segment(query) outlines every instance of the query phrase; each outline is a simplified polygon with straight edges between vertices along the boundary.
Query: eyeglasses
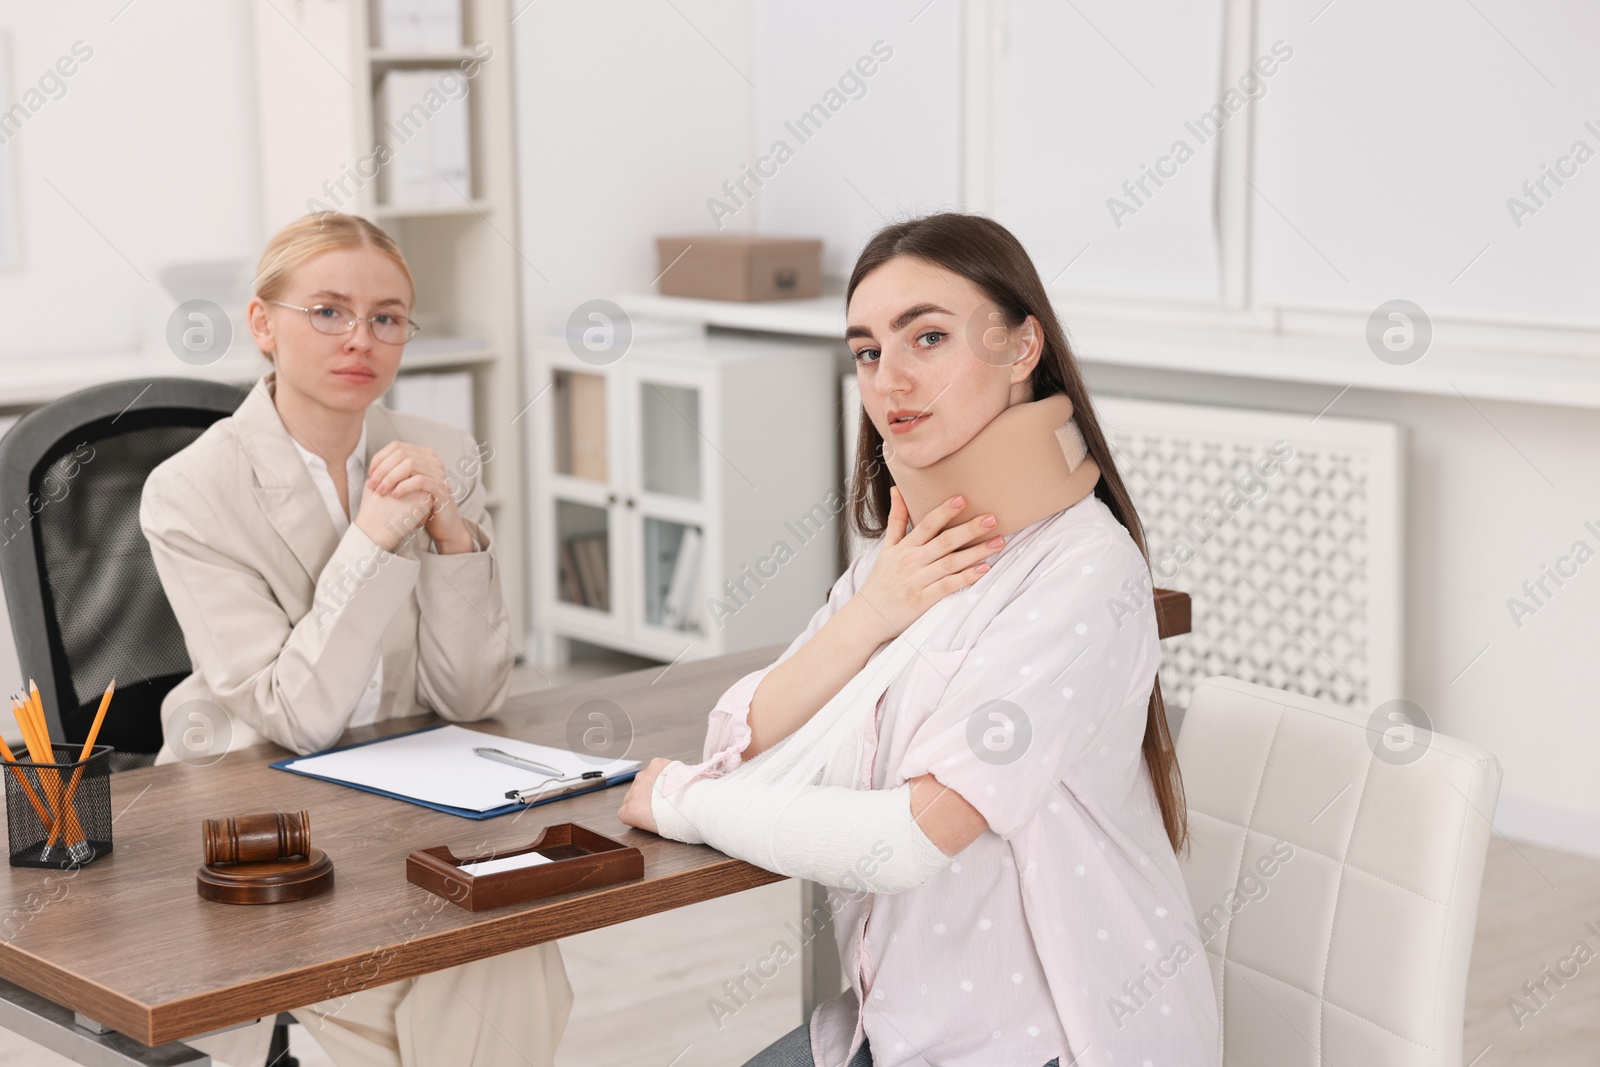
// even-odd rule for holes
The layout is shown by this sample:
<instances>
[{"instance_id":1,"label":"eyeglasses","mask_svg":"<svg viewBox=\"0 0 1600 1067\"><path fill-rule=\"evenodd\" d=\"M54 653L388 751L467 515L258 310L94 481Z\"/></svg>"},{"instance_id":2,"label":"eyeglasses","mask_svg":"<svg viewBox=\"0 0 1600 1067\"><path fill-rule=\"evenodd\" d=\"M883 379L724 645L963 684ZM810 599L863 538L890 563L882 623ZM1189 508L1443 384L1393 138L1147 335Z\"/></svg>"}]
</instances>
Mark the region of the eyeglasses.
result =
<instances>
[{"instance_id":1,"label":"eyeglasses","mask_svg":"<svg viewBox=\"0 0 1600 1067\"><path fill-rule=\"evenodd\" d=\"M418 333L421 327L404 315L383 312L364 318L358 318L348 309L335 305L314 305L310 307L302 307L272 299L271 303L306 313L313 328L326 335L342 335L354 330L359 323L367 322L375 340L392 345L404 344Z\"/></svg>"}]
</instances>

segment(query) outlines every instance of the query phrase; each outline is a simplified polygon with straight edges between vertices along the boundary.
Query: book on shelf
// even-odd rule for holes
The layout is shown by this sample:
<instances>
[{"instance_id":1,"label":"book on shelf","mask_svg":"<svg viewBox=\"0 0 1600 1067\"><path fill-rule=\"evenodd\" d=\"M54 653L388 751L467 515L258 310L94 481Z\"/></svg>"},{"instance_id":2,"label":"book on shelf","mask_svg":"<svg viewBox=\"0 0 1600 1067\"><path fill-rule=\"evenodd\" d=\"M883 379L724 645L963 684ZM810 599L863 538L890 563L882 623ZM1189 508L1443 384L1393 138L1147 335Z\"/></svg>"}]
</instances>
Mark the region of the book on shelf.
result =
<instances>
[{"instance_id":1,"label":"book on shelf","mask_svg":"<svg viewBox=\"0 0 1600 1067\"><path fill-rule=\"evenodd\" d=\"M593 538L590 543L593 556L593 570L597 577L598 597L601 610L611 610L608 554L609 542L605 536Z\"/></svg>"},{"instance_id":2,"label":"book on shelf","mask_svg":"<svg viewBox=\"0 0 1600 1067\"><path fill-rule=\"evenodd\" d=\"M561 544L560 551L561 557L559 578L561 598L572 604L585 605L585 600L577 566L576 555L572 541L568 539Z\"/></svg>"},{"instance_id":3,"label":"book on shelf","mask_svg":"<svg viewBox=\"0 0 1600 1067\"><path fill-rule=\"evenodd\" d=\"M593 604L601 610L609 610L609 571L607 558L608 540L604 534L590 536L581 543L588 562L588 567L594 598Z\"/></svg>"},{"instance_id":4,"label":"book on shelf","mask_svg":"<svg viewBox=\"0 0 1600 1067\"><path fill-rule=\"evenodd\" d=\"M702 544L702 535L699 527L685 527L678 549L664 600L663 612L666 625L679 630L696 629L695 620L691 617L694 586L697 578Z\"/></svg>"},{"instance_id":5,"label":"book on shelf","mask_svg":"<svg viewBox=\"0 0 1600 1067\"><path fill-rule=\"evenodd\" d=\"M471 198L470 125L466 84L455 69L385 70L379 85L374 113L381 126L379 134L391 153L379 172L378 198L380 206L391 207L460 205Z\"/></svg>"},{"instance_id":6,"label":"book on shelf","mask_svg":"<svg viewBox=\"0 0 1600 1067\"><path fill-rule=\"evenodd\" d=\"M557 398L556 469L572 476L599 482L607 482L606 401L606 381L600 375L582 373L566 373L556 376Z\"/></svg>"},{"instance_id":7,"label":"book on shelf","mask_svg":"<svg viewBox=\"0 0 1600 1067\"><path fill-rule=\"evenodd\" d=\"M463 44L462 13L461 0L371 0L369 11L372 47L388 51L419 52L446 52L461 48Z\"/></svg>"},{"instance_id":8,"label":"book on shelf","mask_svg":"<svg viewBox=\"0 0 1600 1067\"><path fill-rule=\"evenodd\" d=\"M560 579L565 598L570 602L603 611L609 610L608 551L608 535L602 531L569 535L563 539L561 552L562 560Z\"/></svg>"}]
</instances>

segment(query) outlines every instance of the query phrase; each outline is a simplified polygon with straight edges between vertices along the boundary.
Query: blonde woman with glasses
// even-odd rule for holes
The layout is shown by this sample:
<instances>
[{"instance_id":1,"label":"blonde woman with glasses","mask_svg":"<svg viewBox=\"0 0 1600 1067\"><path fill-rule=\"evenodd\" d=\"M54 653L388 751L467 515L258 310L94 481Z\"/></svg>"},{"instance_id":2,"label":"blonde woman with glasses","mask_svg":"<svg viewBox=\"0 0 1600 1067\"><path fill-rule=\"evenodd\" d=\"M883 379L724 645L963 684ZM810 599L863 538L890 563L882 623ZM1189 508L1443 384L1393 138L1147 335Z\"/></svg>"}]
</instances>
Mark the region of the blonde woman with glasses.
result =
<instances>
[{"instance_id":1,"label":"blonde woman with glasses","mask_svg":"<svg viewBox=\"0 0 1600 1067\"><path fill-rule=\"evenodd\" d=\"M508 692L514 652L480 469L494 458L461 429L378 406L398 372L405 343L415 333L413 280L401 251L387 233L360 217L322 212L295 220L270 238L246 312L251 336L271 365L239 407L150 473L139 514L162 583L183 632L193 672L164 699L165 745L158 762L213 763L218 752L189 752L184 707L201 709L224 751L269 741L299 753L328 748L351 726L432 712L452 721L475 721L498 710ZM294 1015L341 1067L549 1067L573 1000L558 948L550 942L411 979L386 982L381 966L364 968ZM222 1064L262 1067L273 1022L192 1042Z\"/></svg>"}]
</instances>

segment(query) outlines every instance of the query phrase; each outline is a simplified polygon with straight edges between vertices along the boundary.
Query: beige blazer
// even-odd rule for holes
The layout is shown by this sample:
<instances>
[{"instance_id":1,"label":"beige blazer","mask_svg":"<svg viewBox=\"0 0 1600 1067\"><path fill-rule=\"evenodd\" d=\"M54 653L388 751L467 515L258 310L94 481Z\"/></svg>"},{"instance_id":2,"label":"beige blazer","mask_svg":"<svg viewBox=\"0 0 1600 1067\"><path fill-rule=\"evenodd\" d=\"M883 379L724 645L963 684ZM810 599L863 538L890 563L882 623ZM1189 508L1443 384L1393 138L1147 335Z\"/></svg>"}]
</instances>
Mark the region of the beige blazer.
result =
<instances>
[{"instance_id":1,"label":"beige blazer","mask_svg":"<svg viewBox=\"0 0 1600 1067\"><path fill-rule=\"evenodd\" d=\"M152 471L143 490L139 520L182 633L194 672L167 695L161 708L168 737L158 763L182 758L208 762L225 751L269 740L301 754L337 743L381 653L384 665L379 720L435 712L449 720L472 721L496 712L507 694L515 654L481 477L482 466L494 458L464 431L440 422L371 405L366 413L367 459L395 438L434 449L447 467L461 513L482 548L474 553L436 555L424 530L388 554L354 524L337 536L325 505L272 402L273 372L259 379L240 407Z\"/></svg>"}]
</instances>

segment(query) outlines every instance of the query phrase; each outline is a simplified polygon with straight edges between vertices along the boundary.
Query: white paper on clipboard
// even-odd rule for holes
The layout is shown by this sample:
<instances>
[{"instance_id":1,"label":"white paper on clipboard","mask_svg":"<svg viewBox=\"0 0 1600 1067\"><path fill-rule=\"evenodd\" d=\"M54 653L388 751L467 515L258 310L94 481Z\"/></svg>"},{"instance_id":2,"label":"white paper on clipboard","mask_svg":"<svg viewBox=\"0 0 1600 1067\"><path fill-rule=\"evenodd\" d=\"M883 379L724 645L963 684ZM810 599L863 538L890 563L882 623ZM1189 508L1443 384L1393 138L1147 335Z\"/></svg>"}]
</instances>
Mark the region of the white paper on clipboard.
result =
<instances>
[{"instance_id":1,"label":"white paper on clipboard","mask_svg":"<svg viewBox=\"0 0 1600 1067\"><path fill-rule=\"evenodd\" d=\"M499 763L474 754L474 747L490 747L562 770L562 778L599 770L606 779L638 769L640 760L597 761L595 757L451 725L445 726L298 759L288 764L293 770L361 787L376 789L425 803L481 812L507 805L507 791L533 789L553 779L535 772Z\"/></svg>"}]
</instances>

